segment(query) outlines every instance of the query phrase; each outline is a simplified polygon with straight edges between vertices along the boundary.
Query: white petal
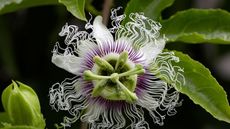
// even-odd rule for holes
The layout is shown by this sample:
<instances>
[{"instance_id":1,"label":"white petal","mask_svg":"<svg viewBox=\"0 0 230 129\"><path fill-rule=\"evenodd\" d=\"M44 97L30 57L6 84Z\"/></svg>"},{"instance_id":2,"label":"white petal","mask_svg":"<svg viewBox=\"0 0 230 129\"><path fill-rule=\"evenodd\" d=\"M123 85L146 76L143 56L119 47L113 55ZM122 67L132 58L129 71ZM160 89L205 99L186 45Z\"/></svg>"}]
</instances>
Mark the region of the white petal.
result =
<instances>
[{"instance_id":1,"label":"white petal","mask_svg":"<svg viewBox=\"0 0 230 129\"><path fill-rule=\"evenodd\" d=\"M102 18L101 16L97 16L94 21L93 24L93 35L96 39L98 44L103 47L102 45L105 45L109 43L113 43L113 37L109 30L107 28L102 22Z\"/></svg>"},{"instance_id":2,"label":"white petal","mask_svg":"<svg viewBox=\"0 0 230 129\"><path fill-rule=\"evenodd\" d=\"M98 46L94 43L87 40L83 40L85 41L81 41L81 42L78 46L77 53L79 56L80 57L84 58L88 55L93 56L97 54L96 49L97 51Z\"/></svg>"},{"instance_id":3,"label":"white petal","mask_svg":"<svg viewBox=\"0 0 230 129\"><path fill-rule=\"evenodd\" d=\"M146 63L148 64L154 59L158 56L157 55L161 53L165 46L165 39L158 39L160 40L156 41L156 43L151 43L147 44L141 48L141 50L144 54L146 59Z\"/></svg>"},{"instance_id":4,"label":"white petal","mask_svg":"<svg viewBox=\"0 0 230 129\"><path fill-rule=\"evenodd\" d=\"M82 58L80 58L71 54L63 55L59 55L54 53L52 57L52 62L57 66L66 70L67 71L76 75L79 75L80 74L79 71L81 67L79 66L81 66Z\"/></svg>"}]
</instances>

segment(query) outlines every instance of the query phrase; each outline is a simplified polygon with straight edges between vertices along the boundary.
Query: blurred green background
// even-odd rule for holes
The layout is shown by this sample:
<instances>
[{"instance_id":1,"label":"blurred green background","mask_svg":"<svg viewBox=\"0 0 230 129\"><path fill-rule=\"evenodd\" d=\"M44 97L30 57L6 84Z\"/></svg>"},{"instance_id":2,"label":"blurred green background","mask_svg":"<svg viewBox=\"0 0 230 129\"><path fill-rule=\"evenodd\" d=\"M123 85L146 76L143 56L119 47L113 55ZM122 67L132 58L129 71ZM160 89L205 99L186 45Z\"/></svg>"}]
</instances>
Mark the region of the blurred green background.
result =
<instances>
[{"instance_id":1,"label":"blurred green background","mask_svg":"<svg viewBox=\"0 0 230 129\"><path fill-rule=\"evenodd\" d=\"M0 94L4 88L10 84L12 79L18 80L30 86L35 90L39 97L43 114L46 120L47 128L51 129L56 128L52 125L62 122L63 115L69 115L64 112L60 112L56 113L49 105L49 101L48 92L50 87L55 83L63 80L68 77L72 77L74 76L57 67L51 63L52 50L55 42L63 40L57 36L62 27L67 22L70 24L76 24L83 27L85 23L75 18L69 13L67 11L64 6L58 5L53 6L48 6L36 7L2 15L0 15ZM172 50L179 50L190 55L194 59L199 61L209 68L213 75L223 87L230 97L230 46L224 45L196 44L197 45L176 43L169 43L165 47ZM151 128L156 129L230 129L230 124L216 120L202 108L194 103L185 96L181 94L181 100L183 100L183 105L177 108L178 113L174 116L170 117L166 117L164 126L161 126L150 124ZM176 0L174 4L163 12L163 18L167 18L178 11L190 8L221 8L230 11L230 0ZM114 0L114 7L122 6L124 7L129 0ZM94 0L93 4L98 10L102 10L103 0ZM71 128L78 129L79 127L79 121ZM4 111L1 105L0 107L0 111ZM151 119L147 117L148 120L151 124Z\"/></svg>"}]
</instances>

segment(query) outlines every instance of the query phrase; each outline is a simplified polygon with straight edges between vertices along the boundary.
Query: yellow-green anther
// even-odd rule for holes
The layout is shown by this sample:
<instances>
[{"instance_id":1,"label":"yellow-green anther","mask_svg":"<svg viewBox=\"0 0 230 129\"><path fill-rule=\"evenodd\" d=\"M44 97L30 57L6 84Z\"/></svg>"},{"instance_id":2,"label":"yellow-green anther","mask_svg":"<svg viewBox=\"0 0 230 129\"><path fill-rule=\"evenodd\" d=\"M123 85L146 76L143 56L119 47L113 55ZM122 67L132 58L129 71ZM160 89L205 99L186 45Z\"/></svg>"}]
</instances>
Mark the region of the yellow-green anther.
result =
<instances>
[{"instance_id":1,"label":"yellow-green anther","mask_svg":"<svg viewBox=\"0 0 230 129\"><path fill-rule=\"evenodd\" d=\"M120 67L122 68L124 66L128 59L128 53L129 52L125 51L121 53L117 61L115 66L115 70L119 69L117 68Z\"/></svg>"},{"instance_id":2,"label":"yellow-green anther","mask_svg":"<svg viewBox=\"0 0 230 129\"><path fill-rule=\"evenodd\" d=\"M124 86L117 78L116 82L122 91L123 92L125 93L126 97L126 99L125 100L130 103L131 103L135 102L138 98L135 93L132 92L128 89L126 88L128 87Z\"/></svg>"},{"instance_id":3,"label":"yellow-green anther","mask_svg":"<svg viewBox=\"0 0 230 129\"><path fill-rule=\"evenodd\" d=\"M126 72L119 74L119 77L126 76L128 76L138 74L142 74L146 71L145 70L141 65L136 65L135 68L132 69Z\"/></svg>"},{"instance_id":4,"label":"yellow-green anther","mask_svg":"<svg viewBox=\"0 0 230 129\"><path fill-rule=\"evenodd\" d=\"M95 74L89 70L85 70L87 71L84 71L83 75L84 79L89 81L90 80L96 80L109 79L112 77L108 76L104 76Z\"/></svg>"},{"instance_id":5,"label":"yellow-green anther","mask_svg":"<svg viewBox=\"0 0 230 129\"><path fill-rule=\"evenodd\" d=\"M100 96L100 94L106 86L107 80L100 80L94 87L92 92L92 96L95 97Z\"/></svg>"},{"instance_id":6,"label":"yellow-green anther","mask_svg":"<svg viewBox=\"0 0 230 129\"><path fill-rule=\"evenodd\" d=\"M2 100L3 106L5 110L9 117L11 126L12 125L22 125L31 126L35 128L42 129L46 128L45 127L45 121L41 112L40 104L37 96L33 89L26 85L19 82L12 81L14 82L10 85L3 91L2 96Z\"/></svg>"},{"instance_id":7,"label":"yellow-green anther","mask_svg":"<svg viewBox=\"0 0 230 129\"><path fill-rule=\"evenodd\" d=\"M114 70L113 66L104 59L99 57L100 56L95 56L93 59L96 64L103 69L105 69L112 73Z\"/></svg>"},{"instance_id":8,"label":"yellow-green anther","mask_svg":"<svg viewBox=\"0 0 230 129\"><path fill-rule=\"evenodd\" d=\"M143 69L143 66L139 64L136 64L135 67L137 69Z\"/></svg>"}]
</instances>

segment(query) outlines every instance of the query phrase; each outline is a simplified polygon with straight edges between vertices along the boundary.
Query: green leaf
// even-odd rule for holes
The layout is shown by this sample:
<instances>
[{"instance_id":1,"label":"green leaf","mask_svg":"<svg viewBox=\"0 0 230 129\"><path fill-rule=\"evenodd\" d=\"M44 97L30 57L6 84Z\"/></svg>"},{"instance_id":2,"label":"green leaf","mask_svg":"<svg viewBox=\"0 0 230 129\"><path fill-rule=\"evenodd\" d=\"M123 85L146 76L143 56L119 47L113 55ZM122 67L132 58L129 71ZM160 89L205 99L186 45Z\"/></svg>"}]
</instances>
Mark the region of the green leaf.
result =
<instances>
[{"instance_id":1,"label":"green leaf","mask_svg":"<svg viewBox=\"0 0 230 129\"><path fill-rule=\"evenodd\" d=\"M184 69L184 73L183 73L185 80L185 85L181 86L177 85L176 89L180 92L188 96L194 103L199 105L202 107L214 117L219 120L224 121L230 123L230 107L228 102L226 93L216 80L211 74L210 71L197 61L194 60L187 55L184 54L180 52L175 51L175 55L180 58L180 62L173 64L179 66Z\"/></svg>"},{"instance_id":2,"label":"green leaf","mask_svg":"<svg viewBox=\"0 0 230 129\"><path fill-rule=\"evenodd\" d=\"M1 0L0 3L0 14L3 14L19 10L20 9L24 9L30 7L45 5L56 4L58 4L57 0Z\"/></svg>"},{"instance_id":3,"label":"green leaf","mask_svg":"<svg viewBox=\"0 0 230 129\"><path fill-rule=\"evenodd\" d=\"M172 5L174 1L175 0L130 0L129 4L128 2L126 9L125 7L125 13L128 17L130 13L141 12L143 12L145 16L149 17L150 18L155 20L159 20L161 16L161 12L166 8ZM128 18L127 18L122 22L124 23L128 22Z\"/></svg>"},{"instance_id":4,"label":"green leaf","mask_svg":"<svg viewBox=\"0 0 230 129\"><path fill-rule=\"evenodd\" d=\"M2 0L0 3L0 10L6 6L7 5L14 3L18 4L22 2L22 0Z\"/></svg>"},{"instance_id":5,"label":"green leaf","mask_svg":"<svg viewBox=\"0 0 230 129\"><path fill-rule=\"evenodd\" d=\"M180 41L188 43L200 43L207 42L205 43L224 44L229 44L230 42L230 13L226 11L218 9L191 9L189 10L183 11L176 14L171 17L167 20L162 21L162 28L161 33L166 35L165 36L168 38L169 42Z\"/></svg>"},{"instance_id":6,"label":"green leaf","mask_svg":"<svg viewBox=\"0 0 230 129\"><path fill-rule=\"evenodd\" d=\"M68 11L72 13L72 15L73 15L78 18L82 20L87 21L87 19L86 19L84 10L85 6L85 0L59 0L59 2L65 5Z\"/></svg>"}]
</instances>

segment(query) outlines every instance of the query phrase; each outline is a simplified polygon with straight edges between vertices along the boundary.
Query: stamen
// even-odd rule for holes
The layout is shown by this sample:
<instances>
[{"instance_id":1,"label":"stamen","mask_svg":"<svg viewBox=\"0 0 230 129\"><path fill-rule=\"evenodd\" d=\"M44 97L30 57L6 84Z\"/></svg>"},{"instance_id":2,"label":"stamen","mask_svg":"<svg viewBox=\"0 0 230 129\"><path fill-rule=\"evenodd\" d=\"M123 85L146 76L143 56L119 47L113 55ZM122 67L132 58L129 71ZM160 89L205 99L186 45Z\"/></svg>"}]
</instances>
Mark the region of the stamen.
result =
<instances>
[{"instance_id":1,"label":"stamen","mask_svg":"<svg viewBox=\"0 0 230 129\"><path fill-rule=\"evenodd\" d=\"M102 80L101 80L97 83L99 84L95 84L97 85L93 88L92 95L94 97L100 96L100 94L104 89L106 87L107 79L106 80L104 79Z\"/></svg>"},{"instance_id":2,"label":"stamen","mask_svg":"<svg viewBox=\"0 0 230 129\"><path fill-rule=\"evenodd\" d=\"M87 71L84 71L83 75L84 79L89 81L90 80L96 80L109 79L112 77L108 76L104 76L95 74L89 70L85 70Z\"/></svg>"},{"instance_id":3,"label":"stamen","mask_svg":"<svg viewBox=\"0 0 230 129\"><path fill-rule=\"evenodd\" d=\"M100 56L95 56L93 59L96 64L103 69L105 69L112 73L114 70L113 66L104 59L99 57Z\"/></svg>"},{"instance_id":4,"label":"stamen","mask_svg":"<svg viewBox=\"0 0 230 129\"><path fill-rule=\"evenodd\" d=\"M124 92L124 93L126 97L125 101L126 99L126 101L131 103L137 100L138 99L135 93L132 92L125 86L119 81L119 74L115 73L114 72L111 76L111 79L113 82L118 84L119 88L116 89L120 89L120 91Z\"/></svg>"},{"instance_id":5,"label":"stamen","mask_svg":"<svg viewBox=\"0 0 230 129\"><path fill-rule=\"evenodd\" d=\"M145 73L145 69L143 69L143 66L138 64L137 64L134 69L132 69L126 72L119 74L119 77L126 76L128 76L136 74L141 74Z\"/></svg>"},{"instance_id":6,"label":"stamen","mask_svg":"<svg viewBox=\"0 0 230 129\"><path fill-rule=\"evenodd\" d=\"M122 84L119 80L118 78L116 81L116 82L122 91L125 93L126 97L126 101L130 103L131 103L135 102L138 98L135 93L131 92L128 88L127 90L127 87Z\"/></svg>"},{"instance_id":7,"label":"stamen","mask_svg":"<svg viewBox=\"0 0 230 129\"><path fill-rule=\"evenodd\" d=\"M132 75L142 74L146 71L145 70L142 65L138 64L133 68L126 68L127 71L119 71L128 63L127 61L129 57L128 52L126 51L122 51L124 52L121 52L118 58L117 58L115 66L111 65L108 61L96 55L93 59L96 65L98 66L99 72L93 73L92 71L88 70L84 71L83 75L85 80L94 80L93 83L94 87L92 93L91 93L93 97L97 97L100 96L110 100L124 100L128 102L129 103L134 103L138 98L135 92L134 93L134 89L136 86L136 81L134 84L131 80L133 79L129 79L130 77L134 79L137 77ZM126 77L127 80L122 80L122 83L120 80L121 77ZM111 89L116 91L111 92ZM99 71L103 69L103 72ZM107 74L103 74L104 71ZM131 84L126 84L129 83Z\"/></svg>"},{"instance_id":8,"label":"stamen","mask_svg":"<svg viewBox=\"0 0 230 129\"><path fill-rule=\"evenodd\" d=\"M115 70L117 70L118 67L122 68L126 63L128 59L128 53L129 52L125 51L121 53L117 61L115 66Z\"/></svg>"}]
</instances>

